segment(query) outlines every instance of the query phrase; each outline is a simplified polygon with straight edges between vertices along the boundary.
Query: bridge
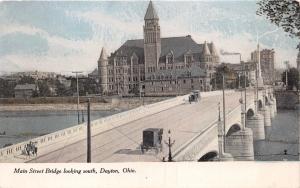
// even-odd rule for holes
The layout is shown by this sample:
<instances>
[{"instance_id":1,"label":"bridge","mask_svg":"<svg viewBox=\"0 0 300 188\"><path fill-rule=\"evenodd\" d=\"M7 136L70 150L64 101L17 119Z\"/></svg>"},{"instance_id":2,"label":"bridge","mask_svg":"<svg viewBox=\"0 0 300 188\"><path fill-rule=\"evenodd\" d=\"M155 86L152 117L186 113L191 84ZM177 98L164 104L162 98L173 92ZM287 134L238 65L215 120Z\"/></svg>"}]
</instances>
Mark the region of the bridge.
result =
<instances>
[{"instance_id":1,"label":"bridge","mask_svg":"<svg viewBox=\"0 0 300 188\"><path fill-rule=\"evenodd\" d=\"M156 103L139 107L134 109L110 116L95 120L91 122L91 158L92 162L126 162L149 161L160 161L168 156L168 149L165 143L161 152L150 151L142 153L140 146L142 142L142 130L149 128L163 128L164 132L162 140L166 142L170 136L175 142L172 148L173 161L203 161L218 160L222 161L233 160L254 160L254 156L253 141L265 139L264 126L271 126L271 118L276 114L276 101L274 97L272 88L265 87L256 92L252 89L247 89L246 104L244 91L225 90L225 111L222 111L223 98L222 91L205 92L201 93L201 100L190 104L188 100L188 95L176 97ZM68 162L86 162L87 154L87 125L84 123L30 140L37 143L38 151L38 155L33 157L29 157L24 154L24 150L29 141L24 142L0 149L0 162L34 162L45 163Z\"/></svg>"}]
</instances>

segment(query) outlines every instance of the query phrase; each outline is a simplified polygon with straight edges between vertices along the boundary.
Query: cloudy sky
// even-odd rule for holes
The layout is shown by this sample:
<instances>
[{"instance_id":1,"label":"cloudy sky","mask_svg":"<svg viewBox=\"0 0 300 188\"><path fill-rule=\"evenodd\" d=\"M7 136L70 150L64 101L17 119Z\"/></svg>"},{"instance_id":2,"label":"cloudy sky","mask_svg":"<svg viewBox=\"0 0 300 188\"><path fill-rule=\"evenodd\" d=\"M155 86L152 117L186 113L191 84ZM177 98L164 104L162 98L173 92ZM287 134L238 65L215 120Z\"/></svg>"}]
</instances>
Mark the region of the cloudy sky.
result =
<instances>
[{"instance_id":1,"label":"cloudy sky","mask_svg":"<svg viewBox=\"0 0 300 188\"><path fill-rule=\"evenodd\" d=\"M30 2L0 2L0 73L32 70L51 71L66 73L76 70L90 71L96 67L101 48L105 46L108 52L114 51L124 42L129 39L143 38L143 18L149 1L139 1L119 2L113 1L107 2L103 1L97 2ZM181 36L192 35L193 39L199 43L206 41L214 41L218 49L230 52L241 52L243 60L249 60L251 51L256 48L257 34L262 48L274 48L276 52L276 67L283 67L283 60L288 60L295 66L297 52L295 48L299 40L291 38L280 29L255 14L257 6L255 1L226 1L188 1L184 2L164 1L154 1L160 20L162 37Z\"/></svg>"}]
</instances>

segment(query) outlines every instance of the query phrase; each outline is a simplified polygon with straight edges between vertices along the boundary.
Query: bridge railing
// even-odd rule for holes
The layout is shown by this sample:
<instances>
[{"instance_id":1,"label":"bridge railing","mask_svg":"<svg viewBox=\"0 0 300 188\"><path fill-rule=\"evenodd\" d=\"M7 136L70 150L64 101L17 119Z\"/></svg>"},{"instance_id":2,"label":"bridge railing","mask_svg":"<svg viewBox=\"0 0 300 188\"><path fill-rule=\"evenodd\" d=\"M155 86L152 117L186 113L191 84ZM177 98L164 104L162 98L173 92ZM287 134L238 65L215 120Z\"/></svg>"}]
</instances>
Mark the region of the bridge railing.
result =
<instances>
[{"instance_id":1,"label":"bridge railing","mask_svg":"<svg viewBox=\"0 0 300 188\"><path fill-rule=\"evenodd\" d=\"M91 122L92 132L93 135L97 134L104 131L114 128L121 125L141 118L161 111L166 110L177 105L184 103L188 95L185 96L181 96L166 100L156 103L139 107L134 109L123 112L106 117L95 120ZM83 134L86 130L86 122L72 127L61 130L45 135L16 144L0 149L0 158L7 158L23 154L21 153L25 150L25 146L30 142L35 142L38 147L44 147L52 145L63 140L67 140L69 142L79 140L84 138L87 135ZM77 139L70 139L76 135Z\"/></svg>"}]
</instances>

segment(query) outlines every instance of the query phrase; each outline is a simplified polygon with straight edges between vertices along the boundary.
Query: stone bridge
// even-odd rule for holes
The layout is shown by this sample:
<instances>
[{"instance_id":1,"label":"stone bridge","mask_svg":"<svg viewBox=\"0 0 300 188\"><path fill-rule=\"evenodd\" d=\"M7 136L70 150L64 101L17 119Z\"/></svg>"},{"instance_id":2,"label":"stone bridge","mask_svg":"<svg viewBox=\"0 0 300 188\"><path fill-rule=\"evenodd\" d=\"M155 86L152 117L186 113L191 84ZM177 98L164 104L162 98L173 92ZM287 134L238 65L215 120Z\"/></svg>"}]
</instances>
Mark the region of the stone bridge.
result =
<instances>
[{"instance_id":1,"label":"stone bridge","mask_svg":"<svg viewBox=\"0 0 300 188\"><path fill-rule=\"evenodd\" d=\"M274 97L272 88L265 87L256 92L252 89L247 88L246 101L245 106L245 92L241 91L225 90L225 111L223 111L223 102L222 91L205 92L201 93L201 100L190 104L188 101L188 95L180 96L153 104L143 106L124 112L96 120L91 122L92 140L92 162L124 162L147 161L160 161L168 156L168 150L165 144L163 144L163 150L158 153L152 150L142 153L140 147L142 140L142 131L147 128L164 128L163 140L166 141L170 136L175 142L172 148L174 161L181 161L240 160L254 160L253 141L265 139L264 126L271 126L271 120L274 116L276 112L276 101ZM0 150L0 162L86 162L86 123L78 125L7 147ZM37 143L38 151L38 155L29 157L24 154L24 147L31 141Z\"/></svg>"}]
</instances>

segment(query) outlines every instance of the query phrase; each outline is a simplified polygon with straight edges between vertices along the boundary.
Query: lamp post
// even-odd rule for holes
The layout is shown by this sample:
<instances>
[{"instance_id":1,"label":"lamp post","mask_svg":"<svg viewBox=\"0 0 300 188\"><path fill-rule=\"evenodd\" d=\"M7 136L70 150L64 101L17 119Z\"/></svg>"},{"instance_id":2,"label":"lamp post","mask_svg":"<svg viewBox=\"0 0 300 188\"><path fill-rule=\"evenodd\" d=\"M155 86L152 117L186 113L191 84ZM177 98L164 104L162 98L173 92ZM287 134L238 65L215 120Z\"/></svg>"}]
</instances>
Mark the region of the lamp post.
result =
<instances>
[{"instance_id":1,"label":"lamp post","mask_svg":"<svg viewBox=\"0 0 300 188\"><path fill-rule=\"evenodd\" d=\"M168 130L168 136L169 134L168 142L165 141L165 143L168 147L169 151L168 156L168 162L172 162L173 160L172 155L171 148L175 142L175 141L174 139L171 143L171 138L170 134L171 136L171 132L172 131Z\"/></svg>"},{"instance_id":2,"label":"lamp post","mask_svg":"<svg viewBox=\"0 0 300 188\"><path fill-rule=\"evenodd\" d=\"M87 163L90 163L91 161L91 132L90 117L90 100L88 97L87 115Z\"/></svg>"},{"instance_id":3,"label":"lamp post","mask_svg":"<svg viewBox=\"0 0 300 188\"><path fill-rule=\"evenodd\" d=\"M81 71L75 71L71 72L76 74L76 81L77 95L77 110L78 124L80 123L80 118L79 115L80 117L79 110L79 89L78 78L78 74L83 72Z\"/></svg>"}]
</instances>

